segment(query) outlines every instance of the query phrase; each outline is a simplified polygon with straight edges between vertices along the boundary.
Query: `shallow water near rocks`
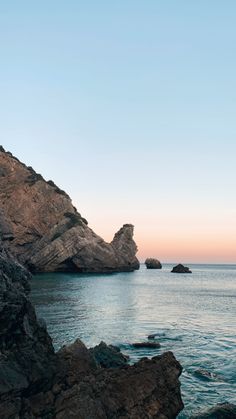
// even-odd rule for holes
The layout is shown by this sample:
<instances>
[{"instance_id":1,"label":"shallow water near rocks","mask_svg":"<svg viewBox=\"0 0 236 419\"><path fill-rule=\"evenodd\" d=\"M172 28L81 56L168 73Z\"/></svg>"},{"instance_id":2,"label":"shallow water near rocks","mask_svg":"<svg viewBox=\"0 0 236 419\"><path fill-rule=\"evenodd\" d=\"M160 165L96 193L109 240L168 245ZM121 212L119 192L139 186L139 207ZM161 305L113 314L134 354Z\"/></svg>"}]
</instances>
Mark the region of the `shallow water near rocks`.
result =
<instances>
[{"instance_id":1,"label":"shallow water near rocks","mask_svg":"<svg viewBox=\"0 0 236 419\"><path fill-rule=\"evenodd\" d=\"M184 419L204 408L208 408L220 402L236 403L236 265L189 265L193 272L192 274L176 274L170 273L172 265L164 265L163 270L147 270L142 264L140 270L132 273L121 273L108 275L70 274L47 274L37 275L33 277L31 298L36 307L37 314L46 320L49 332L53 339L55 349L72 342L79 337L90 347L98 344L101 340L119 346L124 353L129 354L132 363L144 356L150 357L171 349L184 368L181 377L181 390L185 408L177 418ZM154 333L160 334L156 338L161 344L161 349L135 348L129 344L147 340L147 336ZM210 379L197 372L201 368L211 373Z\"/></svg>"}]
</instances>

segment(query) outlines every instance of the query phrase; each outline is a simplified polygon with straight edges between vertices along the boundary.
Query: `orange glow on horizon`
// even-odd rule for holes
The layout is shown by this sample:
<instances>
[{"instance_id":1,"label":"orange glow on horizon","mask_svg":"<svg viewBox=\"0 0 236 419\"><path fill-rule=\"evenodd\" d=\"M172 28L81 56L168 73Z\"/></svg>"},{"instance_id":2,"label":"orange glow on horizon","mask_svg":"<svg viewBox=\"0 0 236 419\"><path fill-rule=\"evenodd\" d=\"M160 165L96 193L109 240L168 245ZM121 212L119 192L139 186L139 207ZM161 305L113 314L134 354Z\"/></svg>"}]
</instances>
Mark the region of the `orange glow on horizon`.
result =
<instances>
[{"instance_id":1,"label":"orange glow on horizon","mask_svg":"<svg viewBox=\"0 0 236 419\"><path fill-rule=\"evenodd\" d=\"M217 212L204 211L196 210L195 213L183 213L177 212L176 208L169 208L169 213L150 214L142 213L132 215L121 212L113 214L108 211L98 218L98 214L94 215L92 210L88 217L90 227L99 235L108 242L112 240L114 235L125 222L134 224L134 239L138 247L137 257L142 262L148 257L154 257L158 259L162 262L203 263L222 263L236 264L236 223L231 223L235 216L232 210ZM89 213L89 208L84 212Z\"/></svg>"},{"instance_id":2,"label":"orange glow on horizon","mask_svg":"<svg viewBox=\"0 0 236 419\"><path fill-rule=\"evenodd\" d=\"M142 261L146 259L146 257L155 257L159 259L163 262L180 262L225 263L236 263L236 257L235 253L236 245L236 238L231 237L230 240L228 236L224 237L222 234L219 238L215 235L207 236L202 233L198 234L193 234L191 235L183 235L179 237L175 235L166 235L166 237L160 236L158 238L142 237L135 237L139 249L137 257Z\"/></svg>"}]
</instances>

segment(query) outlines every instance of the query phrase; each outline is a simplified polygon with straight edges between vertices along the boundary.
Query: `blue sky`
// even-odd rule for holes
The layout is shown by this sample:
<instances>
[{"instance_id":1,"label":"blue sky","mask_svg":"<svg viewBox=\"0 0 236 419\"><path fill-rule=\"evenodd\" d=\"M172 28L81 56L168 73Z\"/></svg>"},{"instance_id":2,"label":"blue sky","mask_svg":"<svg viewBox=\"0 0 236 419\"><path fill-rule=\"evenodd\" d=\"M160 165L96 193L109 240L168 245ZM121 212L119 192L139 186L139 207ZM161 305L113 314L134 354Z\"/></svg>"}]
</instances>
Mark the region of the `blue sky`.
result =
<instances>
[{"instance_id":1,"label":"blue sky","mask_svg":"<svg viewBox=\"0 0 236 419\"><path fill-rule=\"evenodd\" d=\"M157 1L53 1L0 1L1 64L0 69L0 132L2 145L49 179L53 179L71 195L74 203L96 231L109 241L114 233L125 221L135 223L140 258L155 256L167 261L200 261L235 262L236 234L235 162L236 58L235 50L236 40L236 3L232 1Z\"/></svg>"}]
</instances>

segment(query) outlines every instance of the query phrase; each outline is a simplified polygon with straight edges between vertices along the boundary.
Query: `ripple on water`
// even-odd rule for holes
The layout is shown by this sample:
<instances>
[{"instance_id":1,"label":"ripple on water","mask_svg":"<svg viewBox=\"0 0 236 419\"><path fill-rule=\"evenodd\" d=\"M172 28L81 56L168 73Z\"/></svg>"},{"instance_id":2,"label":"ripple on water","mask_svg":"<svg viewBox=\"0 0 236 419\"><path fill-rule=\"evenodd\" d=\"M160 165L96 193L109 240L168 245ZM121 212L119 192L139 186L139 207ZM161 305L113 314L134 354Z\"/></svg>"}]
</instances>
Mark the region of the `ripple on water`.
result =
<instances>
[{"instance_id":1,"label":"ripple on water","mask_svg":"<svg viewBox=\"0 0 236 419\"><path fill-rule=\"evenodd\" d=\"M182 392L185 408L178 417L182 419L188 418L198 410L222 402L236 403L236 340L235 336L236 324L236 266L195 265L191 267L194 274L189 277L170 274L170 266L166 266L160 271L147 271L142 265L141 270L133 273L123 273L112 275L93 275L47 274L35 276L32 282L32 299L40 316L45 318L56 349L64 344L74 341L78 336L89 346L94 346L102 340L119 346L134 362L145 356L150 357L171 349L184 368L181 378ZM133 348L130 343L145 341L151 333L160 333L155 339L161 343L161 349ZM200 368L207 371L215 378L206 380L195 374Z\"/></svg>"}]
</instances>

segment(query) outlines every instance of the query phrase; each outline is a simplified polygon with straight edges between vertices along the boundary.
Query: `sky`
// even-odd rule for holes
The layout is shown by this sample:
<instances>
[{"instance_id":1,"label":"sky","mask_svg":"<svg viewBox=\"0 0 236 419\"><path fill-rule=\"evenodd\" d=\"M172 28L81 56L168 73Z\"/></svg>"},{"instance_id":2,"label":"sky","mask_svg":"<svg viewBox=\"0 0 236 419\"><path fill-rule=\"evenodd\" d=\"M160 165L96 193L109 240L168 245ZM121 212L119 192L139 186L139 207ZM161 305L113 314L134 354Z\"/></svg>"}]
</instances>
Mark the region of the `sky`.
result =
<instances>
[{"instance_id":1,"label":"sky","mask_svg":"<svg viewBox=\"0 0 236 419\"><path fill-rule=\"evenodd\" d=\"M135 239L139 249L138 256L142 261L147 257L155 257L164 262L191 262L236 263L236 53L236 2L216 0L122 0L115 2L98 0L43 0L39 2L11 0L0 1L0 144L44 176L47 180L52 179L71 196L74 204L96 232L109 242L123 223L135 224Z\"/></svg>"}]
</instances>

